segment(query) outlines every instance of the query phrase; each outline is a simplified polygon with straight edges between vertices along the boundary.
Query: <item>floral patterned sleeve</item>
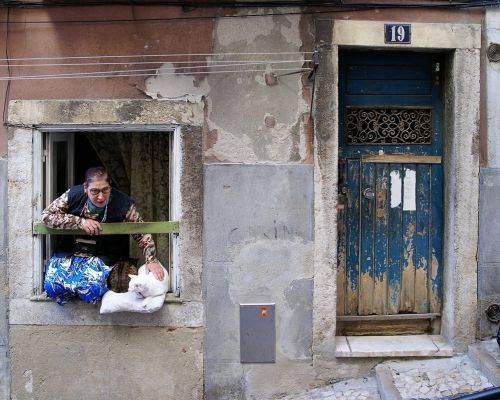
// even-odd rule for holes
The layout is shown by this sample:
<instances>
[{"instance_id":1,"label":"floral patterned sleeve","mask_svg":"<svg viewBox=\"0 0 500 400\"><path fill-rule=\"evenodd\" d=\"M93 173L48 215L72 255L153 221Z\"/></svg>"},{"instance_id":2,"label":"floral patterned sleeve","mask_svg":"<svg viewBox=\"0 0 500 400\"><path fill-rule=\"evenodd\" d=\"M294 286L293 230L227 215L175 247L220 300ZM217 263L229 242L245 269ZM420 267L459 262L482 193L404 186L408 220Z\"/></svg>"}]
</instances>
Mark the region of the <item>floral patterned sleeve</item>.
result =
<instances>
[{"instance_id":1,"label":"floral patterned sleeve","mask_svg":"<svg viewBox=\"0 0 500 400\"><path fill-rule=\"evenodd\" d=\"M44 225L51 228L68 229L80 229L83 218L68 213L68 200L69 188L67 191L50 203L50 205L45 208L42 213L41 220Z\"/></svg>"},{"instance_id":2,"label":"floral patterned sleeve","mask_svg":"<svg viewBox=\"0 0 500 400\"><path fill-rule=\"evenodd\" d=\"M139 248L142 252L147 263L154 262L158 262L156 255L156 247L153 239L151 234L136 234L132 235L138 244ZM126 215L126 221L129 222L143 222L143 221L134 204L133 203Z\"/></svg>"}]
</instances>

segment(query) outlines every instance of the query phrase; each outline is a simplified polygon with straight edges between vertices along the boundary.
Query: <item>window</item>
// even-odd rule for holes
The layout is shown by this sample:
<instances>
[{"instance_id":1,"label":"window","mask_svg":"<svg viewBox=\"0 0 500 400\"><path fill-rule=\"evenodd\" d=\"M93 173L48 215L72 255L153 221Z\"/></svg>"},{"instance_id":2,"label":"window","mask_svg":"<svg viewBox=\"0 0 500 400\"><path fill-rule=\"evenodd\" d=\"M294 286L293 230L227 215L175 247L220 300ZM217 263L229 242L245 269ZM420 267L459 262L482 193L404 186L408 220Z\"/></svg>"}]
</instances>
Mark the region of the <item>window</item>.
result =
<instances>
[{"instance_id":1,"label":"window","mask_svg":"<svg viewBox=\"0 0 500 400\"><path fill-rule=\"evenodd\" d=\"M39 194L37 203L34 209L34 221L39 222L42 211L51 201L62 194L72 185L83 183L85 170L91 166L102 165L108 170L112 186L120 190L134 199L136 206L144 221L151 222L164 222L178 219L179 211L179 133L175 130L160 131L156 130L106 131L89 128L88 130L55 130L36 131L34 138L34 156L35 170L34 191ZM73 241L72 236L55 234L37 234L35 242L35 274L34 291L35 295L42 295L45 262L55 253L65 248ZM173 233L153 233L157 250L157 256L164 266L169 269L171 286L170 291L179 294L177 261L178 257L177 234ZM129 257L133 259L142 259L142 255L130 235Z\"/></svg>"}]
</instances>

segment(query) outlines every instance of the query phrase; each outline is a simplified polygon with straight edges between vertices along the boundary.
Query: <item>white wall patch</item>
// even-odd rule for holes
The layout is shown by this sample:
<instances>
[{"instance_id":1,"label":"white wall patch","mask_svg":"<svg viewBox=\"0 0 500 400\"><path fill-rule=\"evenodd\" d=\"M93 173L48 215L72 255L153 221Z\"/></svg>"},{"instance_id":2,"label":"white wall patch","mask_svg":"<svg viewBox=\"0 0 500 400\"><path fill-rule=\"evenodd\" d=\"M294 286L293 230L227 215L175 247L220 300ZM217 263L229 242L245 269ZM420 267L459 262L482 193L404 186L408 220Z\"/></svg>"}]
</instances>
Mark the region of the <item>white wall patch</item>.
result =
<instances>
[{"instance_id":1,"label":"white wall patch","mask_svg":"<svg viewBox=\"0 0 500 400\"><path fill-rule=\"evenodd\" d=\"M401 203L401 180L399 171L391 171L390 175L391 179L391 184L390 188L391 194L390 198L391 208L395 208L399 206Z\"/></svg>"},{"instance_id":2,"label":"white wall patch","mask_svg":"<svg viewBox=\"0 0 500 400\"><path fill-rule=\"evenodd\" d=\"M405 168L403 203L403 211L416 211L416 171L411 169Z\"/></svg>"}]
</instances>

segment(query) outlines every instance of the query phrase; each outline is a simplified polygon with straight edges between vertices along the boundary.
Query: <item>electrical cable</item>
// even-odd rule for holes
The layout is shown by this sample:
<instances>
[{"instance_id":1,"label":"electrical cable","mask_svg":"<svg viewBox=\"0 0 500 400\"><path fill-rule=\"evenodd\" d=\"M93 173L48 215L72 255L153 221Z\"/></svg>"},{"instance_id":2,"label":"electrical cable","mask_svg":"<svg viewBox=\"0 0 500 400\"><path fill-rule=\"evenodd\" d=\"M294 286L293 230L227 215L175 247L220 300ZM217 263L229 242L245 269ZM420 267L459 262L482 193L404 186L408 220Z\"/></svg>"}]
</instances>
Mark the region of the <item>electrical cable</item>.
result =
<instances>
[{"instance_id":1,"label":"electrical cable","mask_svg":"<svg viewBox=\"0 0 500 400\"><path fill-rule=\"evenodd\" d=\"M432 3L395 4L377 3L352 3L340 5L336 3L331 5L324 4L321 6L337 6L334 10L308 11L273 13L259 13L240 15L185 16L177 17L149 18L137 18L133 19L127 18L121 19L93 20L61 20L39 21L11 21L11 24L21 24L25 25L32 24L69 24L76 23L80 24L91 23L109 23L171 21L200 20L232 18L270 17L281 16L304 15L314 15L331 13L363 11L377 9L408 9L423 8L432 9L461 9L493 6L500 5L500 0L490 0L492 1L451 3L449 2L436 4ZM27 4L40 7L40 3L21 3L23 8L28 8ZM14 3L0 5L0 7L14 7ZM43 3L41 7L48 7L47 3ZM103 2L102 4L93 4L96 5L110 5ZM304 2L303 7L311 6ZM156 3L157 7L163 4ZM0 23L5 23L5 21L0 21ZM295 4L296 8L300 5ZM176 5L181 6L181 4Z\"/></svg>"},{"instance_id":2,"label":"electrical cable","mask_svg":"<svg viewBox=\"0 0 500 400\"><path fill-rule=\"evenodd\" d=\"M301 52L247 52L207 53L177 53L155 54L122 55L110 55L88 56L73 56L51 57L39 57L17 58L0 58L0 61L19 61L54 60L77 59L101 59L124 58L160 57L190 57L195 56L218 57L222 56L255 55L286 55L309 54L313 52L303 51Z\"/></svg>"},{"instance_id":3,"label":"electrical cable","mask_svg":"<svg viewBox=\"0 0 500 400\"><path fill-rule=\"evenodd\" d=\"M144 73L122 74L123 73L115 74L110 74L104 75L100 73L93 75L83 75L84 73L69 76L65 74L38 75L24 76L0 76L0 81L36 80L43 79L45 80L50 79L64 79L87 78L102 78L125 77L148 76L178 75L181 73L175 72L159 72L157 73ZM222 71L190 72L189 75L196 75L200 74L209 75L214 74L260 72L267 72L268 70L264 69L242 70L226 70ZM311 71L311 68L279 68L275 69L272 69L272 72L277 71Z\"/></svg>"},{"instance_id":4,"label":"electrical cable","mask_svg":"<svg viewBox=\"0 0 500 400\"><path fill-rule=\"evenodd\" d=\"M137 69L118 70L104 71L79 72L54 74L58 76L80 76L101 74L106 75L111 75L117 73L124 73L158 71L175 71L179 69L175 67L169 67L165 68L159 68ZM275 63L265 63L259 62L261 63L229 64L225 65L207 66L200 66L182 67L181 69L213 68L242 66L253 65L269 65ZM50 77L55 75L50 74L44 74L40 75L24 76L25 77ZM184 72L175 72L178 74L182 74ZM203 71L200 72L203 73Z\"/></svg>"},{"instance_id":5,"label":"electrical cable","mask_svg":"<svg viewBox=\"0 0 500 400\"><path fill-rule=\"evenodd\" d=\"M10 64L10 67L70 67L74 66L119 65L141 65L165 63L175 63L176 65L183 64L195 64L204 63L212 64L212 66L220 66L222 65L217 63L227 63L231 64L242 63L252 63L256 62L269 63L294 62L307 62L312 60L298 59L292 60L203 60L179 61L165 60L143 61L112 62L100 62L78 63L45 63L23 64ZM0 64L0 67L7 67L7 64ZM183 66L181 68L189 68ZM204 64L199 66L205 66Z\"/></svg>"},{"instance_id":6,"label":"electrical cable","mask_svg":"<svg viewBox=\"0 0 500 400\"><path fill-rule=\"evenodd\" d=\"M398 6L394 4L380 3L348 3L346 4L341 1L310 0L306 1L302 0L246 1L234 1L230 2L222 1L213 1L209 2L193 1L184 2L168 0L159 0L154 2L143 0L115 0L112 4L119 5L146 6L178 6L190 11L199 8L255 8L298 7L350 6L368 6L372 5L379 6ZM101 0L85 1L64 1L46 0L41 4L38 2L14 1L6 1L2 6L6 7L8 6L22 8L40 8L78 6L94 6L109 5L109 3ZM485 0L481 1L474 0L470 1L441 2L437 4L415 3L404 4L403 6L424 7L428 5L432 7L471 7L477 4L482 5L496 4L494 0Z\"/></svg>"}]
</instances>

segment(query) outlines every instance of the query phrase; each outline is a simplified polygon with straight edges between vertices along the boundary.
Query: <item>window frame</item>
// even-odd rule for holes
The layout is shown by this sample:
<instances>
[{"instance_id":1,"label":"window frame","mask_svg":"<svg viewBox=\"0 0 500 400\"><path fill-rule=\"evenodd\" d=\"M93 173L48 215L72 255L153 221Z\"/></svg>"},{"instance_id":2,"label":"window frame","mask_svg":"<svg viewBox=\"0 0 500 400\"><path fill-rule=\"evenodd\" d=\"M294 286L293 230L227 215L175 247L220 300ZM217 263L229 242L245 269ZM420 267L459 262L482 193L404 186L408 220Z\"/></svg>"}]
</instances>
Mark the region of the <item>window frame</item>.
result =
<instances>
[{"instance_id":1,"label":"window frame","mask_svg":"<svg viewBox=\"0 0 500 400\"><path fill-rule=\"evenodd\" d=\"M48 184L52 184L46 175L46 171L51 171L50 144L46 151L44 143L45 137L49 135L47 143L51 143L50 135L54 135L54 139L70 134L71 138L68 142L74 141L74 134L84 131L108 133L117 132L154 132L169 135L169 215L170 221L180 221L181 213L180 183L182 166L181 131L181 126L172 124L164 125L85 125L87 124L77 125L46 125L33 130L33 211L32 218L33 226L40 221L41 214L46 204L54 199L47 199L51 191L46 189ZM34 233L33 252L33 295L31 300L38 301L47 299L43 290L44 270L44 235ZM180 245L178 233L171 233L169 250L172 269L170 279L171 288L175 297L180 297Z\"/></svg>"}]
</instances>

